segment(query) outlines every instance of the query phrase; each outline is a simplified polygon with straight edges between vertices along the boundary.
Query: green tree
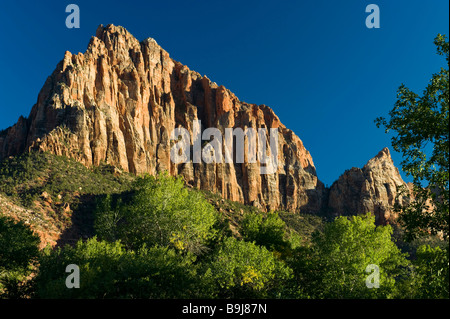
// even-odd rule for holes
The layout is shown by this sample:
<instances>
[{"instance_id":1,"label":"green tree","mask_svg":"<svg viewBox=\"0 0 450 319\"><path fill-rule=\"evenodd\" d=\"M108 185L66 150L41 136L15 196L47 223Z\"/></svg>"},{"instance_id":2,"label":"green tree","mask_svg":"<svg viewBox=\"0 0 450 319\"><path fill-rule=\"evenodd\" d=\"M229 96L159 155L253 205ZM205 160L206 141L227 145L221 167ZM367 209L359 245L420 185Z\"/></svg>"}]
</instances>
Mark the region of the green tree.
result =
<instances>
[{"instance_id":1,"label":"green tree","mask_svg":"<svg viewBox=\"0 0 450 319\"><path fill-rule=\"evenodd\" d=\"M10 298L23 297L27 292L28 286L23 284L27 277L31 272L34 262L39 254L39 249L40 239L23 221L16 221L9 217L4 216L0 216L0 296Z\"/></svg>"},{"instance_id":2,"label":"green tree","mask_svg":"<svg viewBox=\"0 0 450 319\"><path fill-rule=\"evenodd\" d=\"M404 172L413 177L413 198L408 205L398 207L400 218L406 229L407 239L413 239L419 235L435 234L439 233L448 238L449 224L449 71L448 67L449 59L449 44L445 36L439 34L434 41L439 55L445 56L447 64L437 73L432 75L430 82L423 92L422 96L415 93L402 84L398 89L397 100L394 107L389 113L389 120L379 116L375 121L378 127L384 126L387 132L392 131L396 134L392 138L392 145L395 150L402 153L404 159L401 164ZM400 195L407 195L405 188Z\"/></svg>"},{"instance_id":3,"label":"green tree","mask_svg":"<svg viewBox=\"0 0 450 319\"><path fill-rule=\"evenodd\" d=\"M172 177L167 174L161 174L157 177L146 175L136 180L133 193L118 197L107 196L97 204L95 228L100 237L111 241L120 240L129 248L137 249L143 245L151 246L156 245L173 247L181 251L187 251L199 254L203 252L208 242L216 234L213 226L217 220L217 213L212 205L208 203L202 194L195 190L190 190L185 187L181 179Z\"/></svg>"},{"instance_id":4,"label":"green tree","mask_svg":"<svg viewBox=\"0 0 450 319\"><path fill-rule=\"evenodd\" d=\"M119 242L98 241L96 237L84 242L80 240L75 247L67 246L53 250L47 249L39 260L40 264L38 275L35 280L36 294L38 298L108 298L191 298L208 297L203 294L208 290L201 286L202 282L201 277L197 272L198 267L194 264L196 257L190 253L182 254L171 248L163 247L142 248L136 251L128 250ZM69 274L65 271L68 264L75 264L79 267L80 275L80 287L68 289L64 283Z\"/></svg>"},{"instance_id":5,"label":"green tree","mask_svg":"<svg viewBox=\"0 0 450 319\"><path fill-rule=\"evenodd\" d=\"M280 218L276 212L260 213L253 213L253 212L245 215L242 222L241 229L241 233L244 239L248 241L254 241L256 244L264 246L270 250L284 251L288 244L285 240L285 233L286 225L284 221Z\"/></svg>"},{"instance_id":6,"label":"green tree","mask_svg":"<svg viewBox=\"0 0 450 319\"><path fill-rule=\"evenodd\" d=\"M235 239L234 237L227 237L211 256L211 260L208 265L209 269L206 273L209 274L212 285L214 285L216 293L219 298L252 298L283 297L285 284L292 275L292 270L286 266L283 262L274 257L275 256L264 247L260 246L253 243Z\"/></svg>"},{"instance_id":7,"label":"green tree","mask_svg":"<svg viewBox=\"0 0 450 319\"><path fill-rule=\"evenodd\" d=\"M376 226L374 215L367 214L362 216L338 217L332 222L325 224L323 233L315 233L310 247L299 247L290 263L296 274L300 291L305 295L315 298L391 298L395 296L396 290L396 278L403 273L403 267L408 265L405 255L401 253L391 238L392 230L391 226ZM369 275L373 274L374 268L366 268L370 265L377 265L379 272L379 287L368 288L366 284Z\"/></svg>"},{"instance_id":8,"label":"green tree","mask_svg":"<svg viewBox=\"0 0 450 319\"><path fill-rule=\"evenodd\" d=\"M417 257L414 263L417 267L416 271L419 275L420 280L419 284L420 286L417 297L422 298L429 298L433 299L438 298L442 298L449 299L449 268L448 264L449 256L448 245L446 250L443 250L439 247L432 247L429 245L423 245L418 248L416 253Z\"/></svg>"}]
</instances>

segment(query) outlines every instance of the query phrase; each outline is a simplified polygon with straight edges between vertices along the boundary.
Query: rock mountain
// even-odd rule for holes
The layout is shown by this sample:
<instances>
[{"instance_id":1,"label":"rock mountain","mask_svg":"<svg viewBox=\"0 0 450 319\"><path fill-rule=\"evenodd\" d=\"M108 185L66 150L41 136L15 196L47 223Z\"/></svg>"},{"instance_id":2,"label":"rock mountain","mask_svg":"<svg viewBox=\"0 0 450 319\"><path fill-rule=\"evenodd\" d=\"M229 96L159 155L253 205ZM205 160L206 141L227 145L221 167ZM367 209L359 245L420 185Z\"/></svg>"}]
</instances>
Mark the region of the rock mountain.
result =
<instances>
[{"instance_id":1,"label":"rock mountain","mask_svg":"<svg viewBox=\"0 0 450 319\"><path fill-rule=\"evenodd\" d=\"M173 175L181 175L190 186L213 191L228 199L259 207L263 210L284 210L316 213L327 211L335 215L374 212L380 223L389 222L397 186L405 184L393 163L388 148L384 149L361 169L353 168L345 173L328 189L319 181L312 158L299 137L283 125L270 107L242 102L230 91L175 60L151 38L140 42L121 26L100 25L91 40L85 53L74 54L67 52L52 74L48 77L28 118L20 117L17 123L0 133L0 159L32 150L45 151L74 158L88 167L106 162L122 170L138 174L146 172L154 174L165 169ZM202 129L213 127L223 132L227 128L278 128L278 171L274 174L260 174L261 163L192 163L174 164L170 159L170 150L174 142L170 140L170 134L176 127L187 128L193 141L193 120L201 120Z\"/></svg>"}]
</instances>

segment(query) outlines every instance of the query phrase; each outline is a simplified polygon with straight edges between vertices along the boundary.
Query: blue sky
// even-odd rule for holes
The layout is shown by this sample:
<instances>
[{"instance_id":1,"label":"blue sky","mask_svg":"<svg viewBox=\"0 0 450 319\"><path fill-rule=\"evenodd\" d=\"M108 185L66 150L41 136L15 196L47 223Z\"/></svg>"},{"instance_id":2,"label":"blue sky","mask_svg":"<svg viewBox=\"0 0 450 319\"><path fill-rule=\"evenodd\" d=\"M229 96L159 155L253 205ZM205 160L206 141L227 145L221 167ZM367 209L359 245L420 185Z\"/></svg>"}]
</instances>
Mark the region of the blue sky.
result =
<instances>
[{"instance_id":1,"label":"blue sky","mask_svg":"<svg viewBox=\"0 0 450 319\"><path fill-rule=\"evenodd\" d=\"M438 33L449 34L449 2L444 0L419 1L415 0L267 1L221 1L217 0L173 1L42 1L1 1L0 6L0 26L2 30L0 52L0 110L0 129L13 125L20 115L28 116L42 86L66 51L84 52L98 25L111 23L123 26L140 40L152 37L177 60L235 93L241 101L271 106L283 123L297 134L311 153L320 179L330 186L346 169L362 166L385 146L390 148L395 163L398 167L402 157L391 149L390 136L374 126L374 119L379 116L386 116L395 103L397 88L403 83L420 94L433 74L444 65L444 59L436 55L433 40ZM71 3L78 4L81 14L81 28L69 29L65 27L66 6ZM381 29L368 29L365 24L367 5L372 3L379 5Z\"/></svg>"}]
</instances>

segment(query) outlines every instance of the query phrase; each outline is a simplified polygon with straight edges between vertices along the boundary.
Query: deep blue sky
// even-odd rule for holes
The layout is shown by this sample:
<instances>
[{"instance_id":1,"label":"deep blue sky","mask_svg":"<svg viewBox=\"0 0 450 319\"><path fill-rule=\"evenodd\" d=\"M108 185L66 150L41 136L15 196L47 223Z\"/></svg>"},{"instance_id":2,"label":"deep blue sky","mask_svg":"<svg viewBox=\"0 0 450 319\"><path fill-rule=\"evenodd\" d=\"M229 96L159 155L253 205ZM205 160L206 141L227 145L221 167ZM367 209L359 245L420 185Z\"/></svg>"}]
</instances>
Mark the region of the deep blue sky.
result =
<instances>
[{"instance_id":1,"label":"deep blue sky","mask_svg":"<svg viewBox=\"0 0 450 319\"><path fill-rule=\"evenodd\" d=\"M329 186L345 169L362 166L385 146L390 148L395 164L400 165L401 156L392 151L389 136L375 126L374 119L379 116L386 116L396 100L396 89L403 83L418 93L422 92L432 75L444 65L444 59L436 55L433 40L438 33L449 34L448 0L382 0L238 1L211 0L179 1L42 1L1 1L0 3L0 27L2 31L0 51L0 110L0 129L13 125L20 115L28 115L46 78L50 75L67 50L75 53L84 52L98 25L111 23L123 26L140 40L151 36L177 60L235 93L241 101L271 106L283 123L300 137L313 157L319 178ZM79 4L81 14L81 29L69 29L65 28L66 6L71 3ZM367 29L365 7L371 3L378 4L381 15L381 29Z\"/></svg>"}]
</instances>

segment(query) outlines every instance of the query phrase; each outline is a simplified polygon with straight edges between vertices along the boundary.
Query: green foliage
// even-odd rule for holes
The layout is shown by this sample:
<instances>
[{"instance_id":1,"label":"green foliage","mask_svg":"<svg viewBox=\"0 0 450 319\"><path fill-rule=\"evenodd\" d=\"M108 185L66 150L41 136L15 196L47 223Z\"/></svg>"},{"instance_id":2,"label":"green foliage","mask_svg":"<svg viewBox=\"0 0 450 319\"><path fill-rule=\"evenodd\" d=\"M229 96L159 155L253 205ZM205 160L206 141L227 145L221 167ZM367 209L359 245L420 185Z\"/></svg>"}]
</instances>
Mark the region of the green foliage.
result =
<instances>
[{"instance_id":1,"label":"green foliage","mask_svg":"<svg viewBox=\"0 0 450 319\"><path fill-rule=\"evenodd\" d=\"M21 221L16 222L11 218L4 216L0 216L0 270L13 270L18 268L23 269L27 267L33 258L37 257L39 250L38 248L40 241L39 237L33 233L31 229Z\"/></svg>"},{"instance_id":2,"label":"green foliage","mask_svg":"<svg viewBox=\"0 0 450 319\"><path fill-rule=\"evenodd\" d=\"M375 217L368 214L364 216L339 217L333 222L325 224L323 233L316 233L313 238L311 246L299 248L290 263L296 272L297 280L301 285L299 289L312 298L387 298L394 297L396 280L408 263L405 257L391 240L392 228L388 226L375 226ZM366 267L372 264L378 266L380 271L380 287L369 289L366 285L366 280L369 275L366 271Z\"/></svg>"},{"instance_id":3,"label":"green foliage","mask_svg":"<svg viewBox=\"0 0 450 319\"><path fill-rule=\"evenodd\" d=\"M253 298L282 297L284 284L292 275L292 270L287 267L283 262L274 257L274 255L265 248L252 243L236 239L232 237L227 237L223 242L214 252L208 265L210 278L211 282L216 286L214 290L219 298Z\"/></svg>"},{"instance_id":4,"label":"green foliage","mask_svg":"<svg viewBox=\"0 0 450 319\"><path fill-rule=\"evenodd\" d=\"M32 230L21 221L17 222L11 218L4 216L0 216L0 296L11 298L19 297L23 295L23 291L22 282L25 280L26 276L30 274L33 263L39 253L39 246L40 240L38 236L34 234Z\"/></svg>"},{"instance_id":5,"label":"green foliage","mask_svg":"<svg viewBox=\"0 0 450 319\"><path fill-rule=\"evenodd\" d=\"M197 272L198 267L194 265L195 256L188 253L182 255L173 249L165 247L142 248L137 251L126 250L120 242L110 243L93 238L85 242L79 241L75 247L65 246L64 249L46 250L40 260L39 272L35 280L36 293L39 298L135 298L193 298L204 297L202 283ZM64 271L69 264L76 264L80 271L80 288L67 288L65 282L66 278L69 274Z\"/></svg>"},{"instance_id":6,"label":"green foliage","mask_svg":"<svg viewBox=\"0 0 450 319\"><path fill-rule=\"evenodd\" d=\"M95 238L79 242L73 247L67 245L63 248L46 248L36 264L39 240L23 222L18 223L0 216L0 297L13 298L35 296L41 298L404 298L448 298L448 243L437 236L418 238L401 246L412 254L413 263L408 262L392 239L391 226L374 226L374 216L340 217L329 223L318 216L286 212L264 213L255 208L221 198L218 194L186 188L182 180L164 174L154 177L147 175L138 178L123 174L106 165L94 168L87 168L73 160L44 153L32 153L2 161L0 165L0 191L30 206L45 190L53 199L62 194L62 201L74 203L78 197L84 210L79 211L78 218L90 219L93 206L95 210L95 229L100 241ZM80 289L68 289L65 284L68 264L77 264L80 268ZM368 274L365 267L370 264L378 265L381 272L380 287L370 289L364 284ZM442 224L431 219L439 215L416 215L422 222L420 229L434 228L437 234ZM38 264L37 275L33 281L27 280ZM398 228L397 236L403 241L403 228ZM424 246L417 247L424 243L437 247ZM86 195L85 199L74 194Z\"/></svg>"},{"instance_id":7,"label":"green foliage","mask_svg":"<svg viewBox=\"0 0 450 319\"><path fill-rule=\"evenodd\" d=\"M422 235L442 233L444 238L448 238L449 222L449 71L448 67L449 57L449 44L445 36L439 34L434 41L439 55L445 56L446 60L445 68L441 68L440 72L433 75L428 85L420 96L409 89L403 84L399 87L395 107L389 112L390 120L381 117L376 119L377 127L384 126L387 132L392 131L397 135L392 137L392 144L395 150L402 153L404 159L401 164L404 172L413 177L414 189L414 199L410 204L396 208L401 211L400 218L406 228L406 234L410 240ZM405 191L398 195L406 195Z\"/></svg>"},{"instance_id":8,"label":"green foliage","mask_svg":"<svg viewBox=\"0 0 450 319\"><path fill-rule=\"evenodd\" d=\"M417 289L417 298L429 298L431 299L442 298L449 299L449 264L448 266L449 255L448 244L446 250L443 250L439 247L432 247L428 245L421 245L416 252L417 258L415 264L417 267L417 272L420 278L420 289Z\"/></svg>"},{"instance_id":9,"label":"green foliage","mask_svg":"<svg viewBox=\"0 0 450 319\"><path fill-rule=\"evenodd\" d=\"M312 234L316 232L322 232L324 223L325 222L323 218L319 216L310 214L303 214L283 211L279 213L280 218L284 221L287 227L286 231L288 239L290 243L293 248L297 247L301 244L308 244L312 238Z\"/></svg>"},{"instance_id":10,"label":"green foliage","mask_svg":"<svg viewBox=\"0 0 450 319\"><path fill-rule=\"evenodd\" d=\"M265 246L267 249L281 251L285 249L287 245L285 238L286 223L280 218L276 212L263 213L248 213L243 219L241 226L241 234L244 240L251 241L259 245Z\"/></svg>"},{"instance_id":11,"label":"green foliage","mask_svg":"<svg viewBox=\"0 0 450 319\"><path fill-rule=\"evenodd\" d=\"M6 159L0 162L0 191L19 200L25 207L31 207L34 201L45 191L53 198L57 198L58 195L62 196L62 201L67 202L75 200L73 196L74 193L83 194L91 194L95 195L123 191L129 188L132 180L132 178L126 174L121 174L116 177L113 173L113 168L105 164L90 169L78 162L63 156L58 156L46 153L36 152L26 153L19 156Z\"/></svg>"},{"instance_id":12,"label":"green foliage","mask_svg":"<svg viewBox=\"0 0 450 319\"><path fill-rule=\"evenodd\" d=\"M167 174L161 174L157 177L146 175L136 180L133 193L123 197L108 196L97 204L95 227L99 236L110 241L121 240L128 248L137 249L144 244L151 246L156 245L173 247L181 251L187 251L199 254L203 252L207 243L215 234L213 226L217 220L217 214L213 206L208 203L200 192L186 189L181 179L172 177Z\"/></svg>"},{"instance_id":13,"label":"green foliage","mask_svg":"<svg viewBox=\"0 0 450 319\"><path fill-rule=\"evenodd\" d=\"M449 45L446 36L439 34L434 40L438 55L444 56L446 60L445 67L441 68L440 72L432 75L430 82L423 92L422 96L415 93L402 84L398 90L397 101L394 108L389 112L390 119L376 118L377 126L385 126L386 132L394 131L396 135L392 139L392 144L395 150L401 152L404 158L401 164L404 172L413 177L413 196L407 205L397 205L396 209L399 213L399 219L404 227L406 241L413 242L421 238L426 238L430 239L444 237L439 245L445 249L423 245L417 249L415 275L416 284L421 287L416 289L416 297L423 298L448 298L449 272L448 236L449 226L449 89ZM397 196L409 196L407 190L403 187Z\"/></svg>"}]
</instances>

